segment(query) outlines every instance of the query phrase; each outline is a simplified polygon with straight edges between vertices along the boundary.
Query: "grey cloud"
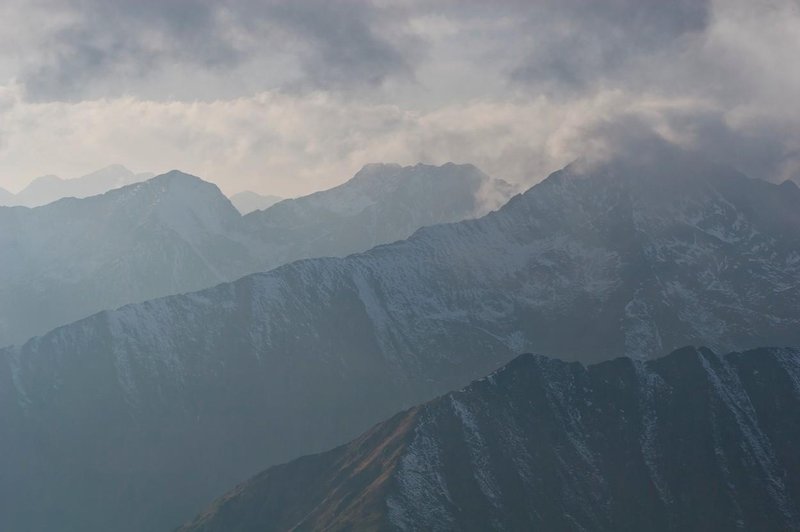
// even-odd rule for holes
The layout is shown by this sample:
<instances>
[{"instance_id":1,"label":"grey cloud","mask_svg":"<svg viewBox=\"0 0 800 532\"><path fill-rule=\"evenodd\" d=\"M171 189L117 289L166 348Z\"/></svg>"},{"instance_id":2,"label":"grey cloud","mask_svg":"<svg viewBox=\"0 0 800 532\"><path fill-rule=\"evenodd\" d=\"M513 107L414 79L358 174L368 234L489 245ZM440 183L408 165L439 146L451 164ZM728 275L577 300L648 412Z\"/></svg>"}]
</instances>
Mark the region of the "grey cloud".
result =
<instances>
[{"instance_id":1,"label":"grey cloud","mask_svg":"<svg viewBox=\"0 0 800 532\"><path fill-rule=\"evenodd\" d=\"M743 130L732 129L719 117L711 117L704 120L700 117L695 117L694 121L696 125L695 148L713 159L731 164L750 177L776 182L781 182L787 179L800 179L800 149L780 131L772 128L750 128Z\"/></svg>"},{"instance_id":2,"label":"grey cloud","mask_svg":"<svg viewBox=\"0 0 800 532\"><path fill-rule=\"evenodd\" d=\"M388 79L413 80L417 64L425 58L426 40L404 32L410 19L424 15L441 15L453 21L470 21L474 30L461 37L471 43L483 40L510 58L505 74L517 83L552 92L583 91L605 79L622 78L629 84L642 72L628 67L647 58L655 59L686 36L705 30L709 20L709 0L557 0L481 2L380 2L365 0L306 0L298 1L258 0L137 1L121 0L42 0L73 18L72 23L46 36L42 45L45 57L22 70L21 79L31 97L38 99L74 99L132 93L165 70L180 68L223 72L226 76L251 59L274 60L273 70L266 72L257 61L232 81L251 91L296 86L327 89L349 89L379 86ZM500 75L492 56L467 58L488 77ZM485 29L503 18L516 21L512 28L492 32ZM191 92L191 80L185 80L179 90Z\"/></svg>"},{"instance_id":3,"label":"grey cloud","mask_svg":"<svg viewBox=\"0 0 800 532\"><path fill-rule=\"evenodd\" d=\"M187 151L222 175L272 175L303 176L310 190L324 175L345 174L365 160L474 161L493 174L522 182L594 148L621 149L651 135L698 149L755 177L780 180L800 173L800 114L795 103L800 87L800 70L795 65L800 49L800 4L795 0L519 0L442 0L434 3L417 0L195 0L81 0L5 0L10 3L45 5L56 14L40 32L15 32L32 40L13 89L23 93L17 111L4 114L26 128L23 113L41 113L30 100L78 100L70 125L87 123L78 106L112 108L126 117L126 142L143 120L122 110L145 108L157 131L181 131L154 146L147 142L153 133L139 137L147 152L128 142L124 149L142 158L159 151L174 159ZM8 52L9 37L0 33L0 75ZM28 144L24 136L1 131L20 150ZM243 100L261 111L232 112ZM282 127L287 137L282 144L275 136ZM199 98L209 105L180 105ZM39 156L30 155L30 165L40 164ZM211 157L218 146L229 146Z\"/></svg>"},{"instance_id":4,"label":"grey cloud","mask_svg":"<svg viewBox=\"0 0 800 532\"><path fill-rule=\"evenodd\" d=\"M37 64L27 66L20 77L30 97L37 99L78 99L91 92L92 84L103 78L115 78L120 91L124 93L131 82L142 77L171 61L186 61L207 67L238 62L241 54L231 46L217 30L215 7L211 3L163 2L148 0L133 2L113 0L65 3L53 2L50 7L56 12L60 11L71 19L70 23L43 38L44 55Z\"/></svg>"},{"instance_id":5,"label":"grey cloud","mask_svg":"<svg viewBox=\"0 0 800 532\"><path fill-rule=\"evenodd\" d=\"M708 26L710 15L710 0L606 0L600 1L576 0L530 2L520 30L524 41L523 57L510 73L511 80L549 91L584 90L602 81L622 77L626 83L631 81L631 73L624 69L649 58L655 61L670 47L679 46L682 39L701 32Z\"/></svg>"},{"instance_id":6,"label":"grey cloud","mask_svg":"<svg viewBox=\"0 0 800 532\"><path fill-rule=\"evenodd\" d=\"M305 2L279 3L266 8L266 20L275 20L297 34L307 44L303 60L308 81L315 86L328 87L347 86L360 83L371 85L379 84L390 76L412 76L413 69L407 56L413 53L413 43L406 40L404 47L391 42L378 33L380 28L389 22L365 2Z\"/></svg>"},{"instance_id":7,"label":"grey cloud","mask_svg":"<svg viewBox=\"0 0 800 532\"><path fill-rule=\"evenodd\" d=\"M670 152L676 144L685 150L700 154L705 159L730 166L753 178L777 182L800 177L800 150L787 141L785 132L770 127L737 129L726 123L721 110L690 108L662 109L658 117L662 127L655 127L651 120L639 112L623 112L588 125L585 134L585 139L593 139L580 156L588 161L602 161L615 156L620 156L625 159L635 159L641 155L650 155L656 152ZM658 129L670 131L665 134Z\"/></svg>"},{"instance_id":8,"label":"grey cloud","mask_svg":"<svg viewBox=\"0 0 800 532\"><path fill-rule=\"evenodd\" d=\"M46 52L38 62L23 69L21 78L30 98L42 100L76 99L131 93L135 94L140 80L146 82L165 70L183 67L224 73L233 71L250 60L262 56L288 56L295 64L293 68L299 72L299 79L290 79L292 75L280 71L276 75L260 74L255 67L243 76L254 76L262 85L260 90L277 88L290 82L313 88L334 89L376 85L391 77L412 77L412 69L406 56L413 48L401 39L389 40L380 31L387 22L370 3L354 1L333 2L221 1L204 0L195 2L146 0L131 2L124 0L88 0L67 4L53 1L53 9L65 12L73 22L47 36L42 45Z\"/></svg>"}]
</instances>

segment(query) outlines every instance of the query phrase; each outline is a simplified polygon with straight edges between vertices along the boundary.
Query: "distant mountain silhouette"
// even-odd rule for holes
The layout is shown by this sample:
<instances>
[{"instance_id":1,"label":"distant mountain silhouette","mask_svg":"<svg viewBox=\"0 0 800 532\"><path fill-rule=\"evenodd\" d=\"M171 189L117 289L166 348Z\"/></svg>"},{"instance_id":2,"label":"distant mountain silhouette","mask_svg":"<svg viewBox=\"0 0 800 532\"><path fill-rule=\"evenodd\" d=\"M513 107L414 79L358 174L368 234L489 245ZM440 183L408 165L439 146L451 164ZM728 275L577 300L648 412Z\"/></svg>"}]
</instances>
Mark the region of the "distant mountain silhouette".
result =
<instances>
[{"instance_id":1,"label":"distant mountain silhouette","mask_svg":"<svg viewBox=\"0 0 800 532\"><path fill-rule=\"evenodd\" d=\"M20 206L35 207L51 203L59 199L69 197L81 198L104 193L112 189L148 179L153 177L153 173L144 173L136 174L121 165L112 165L81 177L72 179L65 179L52 175L43 176L35 179L26 187L16 195L8 193L7 195L0 191L0 206Z\"/></svg>"}]
</instances>

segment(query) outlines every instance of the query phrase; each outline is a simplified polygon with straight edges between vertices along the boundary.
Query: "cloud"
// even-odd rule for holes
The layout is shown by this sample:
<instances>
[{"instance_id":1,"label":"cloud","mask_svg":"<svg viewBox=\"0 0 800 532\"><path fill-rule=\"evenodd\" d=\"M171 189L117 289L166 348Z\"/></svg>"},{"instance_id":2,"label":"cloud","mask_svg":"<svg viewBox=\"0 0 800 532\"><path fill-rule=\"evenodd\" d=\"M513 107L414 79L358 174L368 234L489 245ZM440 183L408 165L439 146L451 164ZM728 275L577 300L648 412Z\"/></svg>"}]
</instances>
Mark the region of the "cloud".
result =
<instances>
[{"instance_id":1,"label":"cloud","mask_svg":"<svg viewBox=\"0 0 800 532\"><path fill-rule=\"evenodd\" d=\"M473 162L490 174L528 185L575 158L613 153L650 134L698 150L719 161L731 163L753 176L777 181L799 175L800 113L795 101L800 89L800 6L796 0L509 0L488 3L475 0L427 2L415 0L194 1L8 0L0 6L8 30L0 35L0 161L7 172L0 185L19 186L21 181L43 173L78 174L116 161L144 171L180 168L219 182L230 193L246 188L282 195L302 193L341 182L366 162Z\"/></svg>"},{"instance_id":2,"label":"cloud","mask_svg":"<svg viewBox=\"0 0 800 532\"><path fill-rule=\"evenodd\" d=\"M524 58L510 73L512 80L550 91L580 91L601 83L635 83L643 62L658 61L672 50L682 48L687 40L707 29L710 17L710 4L708 0L613 0L598 2L583 0L554 0L528 3L525 16L520 19L520 33L528 34L523 39Z\"/></svg>"},{"instance_id":3,"label":"cloud","mask_svg":"<svg viewBox=\"0 0 800 532\"><path fill-rule=\"evenodd\" d=\"M0 109L0 160L19 171L9 188L20 188L29 178L42 173L80 175L100 166L120 162L136 170L165 171L176 167L221 184L226 193L247 189L284 196L300 194L338 184L353 175L363 164L379 161L412 164L419 162L442 164L449 161L474 163L492 175L529 186L570 161L603 148L598 128L623 116L644 116L648 128L666 130L662 123L675 113L696 114L702 101L677 102L643 98L635 99L620 91L610 91L567 102L555 102L543 95L533 99L457 102L424 112L392 105L360 101L325 92L293 95L274 91L231 100L173 102L119 98L79 102L31 102L24 99L21 91L5 90ZM43 162L41 152L49 153Z\"/></svg>"},{"instance_id":4,"label":"cloud","mask_svg":"<svg viewBox=\"0 0 800 532\"><path fill-rule=\"evenodd\" d=\"M20 64L17 80L33 100L69 100L126 95L156 97L161 93L185 99L240 95L236 92L292 87L335 90L379 85L390 78L414 78L408 57L414 53L415 41L390 27L395 21L369 3L356 0L285 2L274 0L204 0L190 1L137 0L85 0L77 3L54 0L34 0L34 6L10 11L10 25L34 15L61 21L39 30L37 37L19 37L39 52Z\"/></svg>"}]
</instances>

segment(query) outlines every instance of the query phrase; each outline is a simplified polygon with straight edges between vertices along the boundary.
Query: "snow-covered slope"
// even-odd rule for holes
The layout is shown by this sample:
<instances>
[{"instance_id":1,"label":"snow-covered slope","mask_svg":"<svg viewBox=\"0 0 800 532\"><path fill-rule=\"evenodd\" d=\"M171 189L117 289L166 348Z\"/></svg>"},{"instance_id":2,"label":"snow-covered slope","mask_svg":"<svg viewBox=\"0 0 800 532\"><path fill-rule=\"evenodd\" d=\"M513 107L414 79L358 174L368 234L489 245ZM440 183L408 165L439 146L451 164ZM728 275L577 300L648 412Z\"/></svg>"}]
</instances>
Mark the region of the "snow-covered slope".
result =
<instances>
[{"instance_id":1,"label":"snow-covered slope","mask_svg":"<svg viewBox=\"0 0 800 532\"><path fill-rule=\"evenodd\" d=\"M800 464L796 450L800 440L800 350L765 349L719 356L706 349L687 348L643 364L624 358L587 367L532 355L523 355L489 377L383 422L344 447L272 468L233 489L180 531L191 532L314 530L437 531L532 530L800 530Z\"/></svg>"},{"instance_id":2,"label":"snow-covered slope","mask_svg":"<svg viewBox=\"0 0 800 532\"><path fill-rule=\"evenodd\" d=\"M302 258L326 255L341 256L409 236L423 224L461 220L485 212L481 200L484 189L501 190L503 183L489 178L471 166L418 166L405 168L375 165L372 175L358 177L339 187L294 200L287 200L274 207L242 217L215 186L177 171L87 199L65 199L36 209L0 208L0 336L0 346L21 341L98 311L156 297L200 289ZM367 198L357 207L341 194L341 190ZM428 197L431 192L452 195L438 204Z\"/></svg>"},{"instance_id":3,"label":"snow-covered slope","mask_svg":"<svg viewBox=\"0 0 800 532\"><path fill-rule=\"evenodd\" d=\"M82 198L104 193L110 190L151 178L154 174L148 173L136 174L121 165L112 165L81 177L72 179L65 179L52 175L43 176L35 179L28 186L18 193L7 198L0 197L0 205L9 206L21 206L34 207L48 204L62 198L71 197Z\"/></svg>"},{"instance_id":4,"label":"snow-covered slope","mask_svg":"<svg viewBox=\"0 0 800 532\"><path fill-rule=\"evenodd\" d=\"M5 251L0 257L0 339L3 343L18 342L57 326L107 308L168 294L207 287L235 277L237 273L249 270L253 261L247 262L248 251L231 236L240 220L239 214L213 185L183 174L171 173L98 196L82 199L67 198L37 209L17 207L0 209L0 247Z\"/></svg>"},{"instance_id":5,"label":"snow-covered slope","mask_svg":"<svg viewBox=\"0 0 800 532\"><path fill-rule=\"evenodd\" d=\"M242 215L248 214L254 211L263 210L284 199L277 196L269 195L263 195L250 191L244 191L233 195L229 198L232 203Z\"/></svg>"},{"instance_id":6,"label":"snow-covered slope","mask_svg":"<svg viewBox=\"0 0 800 532\"><path fill-rule=\"evenodd\" d=\"M459 387L526 351L547 352L561 358L594 361L624 354L637 358L656 356L686 344L708 345L723 352L761 345L800 345L800 195L797 190L753 180L678 152L641 160L617 161L583 171L574 166L560 172L481 219L421 229L409 239L348 257L301 261L189 295L168 297L95 315L0 354L0 455L10 460L7 479L23 479L0 487L10 497L0 497L0 517L30 523L92 504L97 512L71 514L58 523L60 529L150 530L177 523L198 511L201 504L237 481L266 466L346 441L396 410ZM43 482L56 472L63 485ZM49 512L41 512L41 500L53 502ZM26 473L13 464L35 464ZM86 470L98 472L88 483Z\"/></svg>"}]
</instances>

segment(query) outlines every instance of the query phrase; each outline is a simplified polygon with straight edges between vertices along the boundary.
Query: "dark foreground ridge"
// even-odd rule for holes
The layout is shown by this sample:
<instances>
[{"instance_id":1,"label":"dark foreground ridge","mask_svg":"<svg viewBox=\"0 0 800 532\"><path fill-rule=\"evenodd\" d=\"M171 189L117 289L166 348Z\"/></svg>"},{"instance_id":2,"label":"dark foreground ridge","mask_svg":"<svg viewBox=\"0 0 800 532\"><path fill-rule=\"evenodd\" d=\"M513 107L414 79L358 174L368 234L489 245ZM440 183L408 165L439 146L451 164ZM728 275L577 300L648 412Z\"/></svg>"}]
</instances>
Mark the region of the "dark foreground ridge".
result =
<instances>
[{"instance_id":1,"label":"dark foreground ridge","mask_svg":"<svg viewBox=\"0 0 800 532\"><path fill-rule=\"evenodd\" d=\"M800 379L800 350L767 348L720 356L706 349L683 348L661 359L640 363L624 358L588 366L532 355L519 356L501 370L465 388L399 414L340 448L268 469L224 496L179 532L327 530L800 530Z\"/></svg>"}]
</instances>

